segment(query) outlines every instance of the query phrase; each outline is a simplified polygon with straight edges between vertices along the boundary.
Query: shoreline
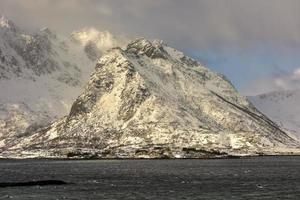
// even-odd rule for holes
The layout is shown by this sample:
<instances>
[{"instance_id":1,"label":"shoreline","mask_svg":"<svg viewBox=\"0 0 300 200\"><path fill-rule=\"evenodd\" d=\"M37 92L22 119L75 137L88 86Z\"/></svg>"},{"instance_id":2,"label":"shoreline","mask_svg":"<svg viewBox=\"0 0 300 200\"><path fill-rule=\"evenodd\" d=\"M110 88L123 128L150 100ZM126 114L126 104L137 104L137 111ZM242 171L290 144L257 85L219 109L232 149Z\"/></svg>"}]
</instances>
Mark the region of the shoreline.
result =
<instances>
[{"instance_id":1,"label":"shoreline","mask_svg":"<svg viewBox=\"0 0 300 200\"><path fill-rule=\"evenodd\" d=\"M246 156L233 156L221 157L201 158L60 158L56 157L56 158L45 157L25 158L0 158L0 161L15 161L28 160L26 161L32 160L36 161L43 160L48 161L46 160L53 161L97 161L104 160L102 161L109 160L120 160L118 161L125 160L130 160L134 161L141 160L187 160L222 160L241 159L258 158L275 157L300 157L300 155L248 155Z\"/></svg>"}]
</instances>

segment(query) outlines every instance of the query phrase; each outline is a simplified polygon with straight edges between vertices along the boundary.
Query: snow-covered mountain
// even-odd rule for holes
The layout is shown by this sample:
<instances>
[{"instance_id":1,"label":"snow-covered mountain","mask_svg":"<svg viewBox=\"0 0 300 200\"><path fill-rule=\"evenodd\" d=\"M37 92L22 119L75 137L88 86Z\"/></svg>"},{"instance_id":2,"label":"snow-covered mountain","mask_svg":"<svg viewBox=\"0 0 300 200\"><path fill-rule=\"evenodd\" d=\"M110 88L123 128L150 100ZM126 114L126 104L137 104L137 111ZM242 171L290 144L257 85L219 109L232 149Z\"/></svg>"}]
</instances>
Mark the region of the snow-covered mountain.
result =
<instances>
[{"instance_id":1,"label":"snow-covered mountain","mask_svg":"<svg viewBox=\"0 0 300 200\"><path fill-rule=\"evenodd\" d=\"M198 62L159 41L151 42L145 39L137 39L128 44L127 49L116 48L112 49L99 59L85 89L74 102L68 115L58 120L52 124L35 132L28 132L21 136L8 138L2 142L2 156L16 156L71 157L78 156L88 157L92 156L105 158L110 157L122 157L126 158L145 157L172 157L191 158L234 155L283 154L300 154L299 142L283 131L274 123L256 109L245 97L241 96L224 76L211 71L203 66Z\"/></svg>"},{"instance_id":2,"label":"snow-covered mountain","mask_svg":"<svg viewBox=\"0 0 300 200\"><path fill-rule=\"evenodd\" d=\"M74 99L80 94L90 75L94 68L95 60L93 53L100 55L107 49L116 46L124 45L126 38L117 38L113 36L108 32L100 32L92 28L87 28L74 32L68 37L59 36L47 28L45 28L35 33L28 33L22 30L11 21L2 16L0 19L0 140L10 135L14 135L23 134L24 131L29 130L42 125L67 114Z\"/></svg>"},{"instance_id":3,"label":"snow-covered mountain","mask_svg":"<svg viewBox=\"0 0 300 200\"><path fill-rule=\"evenodd\" d=\"M300 105L299 107L300 99L300 90L293 90L289 91L276 91L252 97L249 97L250 101L261 111L264 113L271 119L275 122L289 131L292 132L300 138Z\"/></svg>"}]
</instances>

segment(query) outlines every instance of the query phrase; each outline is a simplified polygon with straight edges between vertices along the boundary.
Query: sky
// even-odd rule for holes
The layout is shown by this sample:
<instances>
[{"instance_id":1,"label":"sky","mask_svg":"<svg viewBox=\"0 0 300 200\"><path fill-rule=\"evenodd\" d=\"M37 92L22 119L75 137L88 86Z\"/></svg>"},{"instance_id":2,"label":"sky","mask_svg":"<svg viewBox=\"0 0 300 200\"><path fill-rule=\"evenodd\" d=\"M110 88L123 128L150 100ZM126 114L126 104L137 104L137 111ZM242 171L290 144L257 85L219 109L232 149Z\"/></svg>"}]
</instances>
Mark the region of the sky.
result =
<instances>
[{"instance_id":1,"label":"sky","mask_svg":"<svg viewBox=\"0 0 300 200\"><path fill-rule=\"evenodd\" d=\"M161 39L171 46L183 51L188 55L197 59L208 67L227 76L237 88L241 92L246 95L254 95L275 90L283 90L300 89L300 57L298 53L300 49L300 0L183 0L45 0L0 0L0 13L12 20L19 26L29 30L45 27L55 30L57 33L66 34L84 27L94 27L100 30L107 30L117 35L140 36L152 39Z\"/></svg>"}]
</instances>

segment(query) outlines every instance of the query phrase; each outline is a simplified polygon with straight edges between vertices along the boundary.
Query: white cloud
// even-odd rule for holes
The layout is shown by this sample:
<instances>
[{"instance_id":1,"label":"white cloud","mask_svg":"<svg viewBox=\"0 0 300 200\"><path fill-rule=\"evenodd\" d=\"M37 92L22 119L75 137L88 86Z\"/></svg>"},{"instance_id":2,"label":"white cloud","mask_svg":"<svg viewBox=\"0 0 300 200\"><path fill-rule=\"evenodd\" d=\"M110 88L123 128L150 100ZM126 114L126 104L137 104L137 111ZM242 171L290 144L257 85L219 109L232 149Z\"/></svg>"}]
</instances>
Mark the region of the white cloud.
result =
<instances>
[{"instance_id":1,"label":"white cloud","mask_svg":"<svg viewBox=\"0 0 300 200\"><path fill-rule=\"evenodd\" d=\"M255 95L268 92L282 90L293 90L300 89L300 68L295 69L292 73L279 76L275 77L258 79L253 81L247 85L247 87L242 90L243 93L247 95Z\"/></svg>"}]
</instances>

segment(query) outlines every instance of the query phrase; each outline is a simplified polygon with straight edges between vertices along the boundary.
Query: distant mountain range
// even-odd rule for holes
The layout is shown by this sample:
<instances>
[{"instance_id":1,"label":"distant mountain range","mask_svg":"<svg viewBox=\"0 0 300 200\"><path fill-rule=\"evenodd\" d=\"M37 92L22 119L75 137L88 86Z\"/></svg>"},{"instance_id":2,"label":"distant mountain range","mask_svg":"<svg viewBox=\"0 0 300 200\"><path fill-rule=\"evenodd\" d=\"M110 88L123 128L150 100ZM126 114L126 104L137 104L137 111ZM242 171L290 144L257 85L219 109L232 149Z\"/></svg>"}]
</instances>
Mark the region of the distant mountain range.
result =
<instances>
[{"instance_id":1,"label":"distant mountain range","mask_svg":"<svg viewBox=\"0 0 300 200\"><path fill-rule=\"evenodd\" d=\"M283 128L291 132L300 137L300 90L292 90L290 91L276 91L251 97L249 99L257 108L265 114L271 119Z\"/></svg>"}]
</instances>

